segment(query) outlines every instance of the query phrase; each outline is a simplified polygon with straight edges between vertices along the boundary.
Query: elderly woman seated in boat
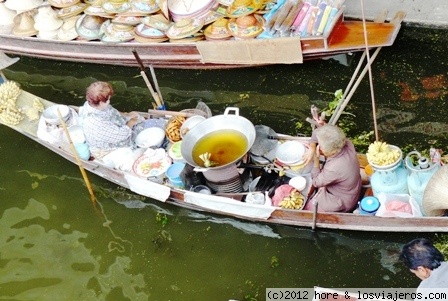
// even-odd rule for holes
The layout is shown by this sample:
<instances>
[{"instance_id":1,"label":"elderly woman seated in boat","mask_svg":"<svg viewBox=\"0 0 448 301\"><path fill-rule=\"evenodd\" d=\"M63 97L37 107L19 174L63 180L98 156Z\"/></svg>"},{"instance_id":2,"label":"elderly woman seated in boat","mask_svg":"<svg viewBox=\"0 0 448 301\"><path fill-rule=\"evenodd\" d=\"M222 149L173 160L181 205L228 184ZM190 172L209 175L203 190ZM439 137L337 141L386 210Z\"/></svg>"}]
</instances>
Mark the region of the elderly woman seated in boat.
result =
<instances>
[{"instance_id":1,"label":"elderly woman seated in boat","mask_svg":"<svg viewBox=\"0 0 448 301\"><path fill-rule=\"evenodd\" d=\"M98 159L116 149L124 147L133 147L133 139L136 134L144 128L140 125L142 120L137 112L121 113L110 105L110 100L114 93L112 86L106 82L98 81L91 84L86 91L86 102L80 110L80 116L82 117L83 128L87 144L89 145L91 153Z\"/></svg>"},{"instance_id":2,"label":"elderly woman seated in boat","mask_svg":"<svg viewBox=\"0 0 448 301\"><path fill-rule=\"evenodd\" d=\"M361 179L356 151L352 143L338 127L331 125L324 125L314 130L310 143L310 151L307 158L308 162L312 157L314 164L312 172L312 184L317 190L316 194L311 198L305 206L304 210L313 210L317 202L319 212L350 212L355 209L361 192ZM319 158L322 154L326 159L321 168Z\"/></svg>"}]
</instances>

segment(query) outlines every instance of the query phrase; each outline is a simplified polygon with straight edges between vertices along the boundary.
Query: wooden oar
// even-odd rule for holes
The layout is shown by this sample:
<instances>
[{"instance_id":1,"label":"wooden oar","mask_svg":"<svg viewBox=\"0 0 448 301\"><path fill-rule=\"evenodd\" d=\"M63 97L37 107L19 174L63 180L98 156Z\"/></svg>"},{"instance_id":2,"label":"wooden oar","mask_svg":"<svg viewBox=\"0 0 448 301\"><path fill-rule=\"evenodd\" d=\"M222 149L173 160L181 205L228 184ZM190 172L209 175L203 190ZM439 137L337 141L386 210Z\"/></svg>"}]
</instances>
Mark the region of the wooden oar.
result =
<instances>
[{"instance_id":1,"label":"wooden oar","mask_svg":"<svg viewBox=\"0 0 448 301\"><path fill-rule=\"evenodd\" d=\"M134 55L140 67L140 73L144 80L153 98L156 103L156 107L157 109L161 109L165 107L164 106L161 101L159 96L154 90L145 72L145 69L143 63L140 58L138 54L135 50L131 50Z\"/></svg>"},{"instance_id":2,"label":"wooden oar","mask_svg":"<svg viewBox=\"0 0 448 301\"><path fill-rule=\"evenodd\" d=\"M97 201L92 188L91 184L83 167L82 164L72 140L66 124L61 115L59 108L57 110L58 116L62 125L72 150L74 156L76 160L82 175L87 187L90 194L92 203L95 205Z\"/></svg>"}]
</instances>

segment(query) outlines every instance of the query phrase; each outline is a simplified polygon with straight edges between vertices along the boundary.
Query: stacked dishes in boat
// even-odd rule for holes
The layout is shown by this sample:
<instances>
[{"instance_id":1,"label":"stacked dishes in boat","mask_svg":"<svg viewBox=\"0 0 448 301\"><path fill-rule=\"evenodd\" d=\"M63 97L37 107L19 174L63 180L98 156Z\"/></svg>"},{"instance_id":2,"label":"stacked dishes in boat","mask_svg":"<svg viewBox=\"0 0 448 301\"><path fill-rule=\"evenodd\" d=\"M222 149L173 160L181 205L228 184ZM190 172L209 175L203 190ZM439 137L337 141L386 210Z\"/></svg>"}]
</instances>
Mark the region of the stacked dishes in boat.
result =
<instances>
[{"instance_id":1,"label":"stacked dishes in boat","mask_svg":"<svg viewBox=\"0 0 448 301\"><path fill-rule=\"evenodd\" d=\"M207 186L211 188L214 192L229 193L238 193L243 191L242 181L239 174L238 169L236 164L229 164L231 165L221 168L216 168L207 170L203 172L204 178L205 176Z\"/></svg>"}]
</instances>

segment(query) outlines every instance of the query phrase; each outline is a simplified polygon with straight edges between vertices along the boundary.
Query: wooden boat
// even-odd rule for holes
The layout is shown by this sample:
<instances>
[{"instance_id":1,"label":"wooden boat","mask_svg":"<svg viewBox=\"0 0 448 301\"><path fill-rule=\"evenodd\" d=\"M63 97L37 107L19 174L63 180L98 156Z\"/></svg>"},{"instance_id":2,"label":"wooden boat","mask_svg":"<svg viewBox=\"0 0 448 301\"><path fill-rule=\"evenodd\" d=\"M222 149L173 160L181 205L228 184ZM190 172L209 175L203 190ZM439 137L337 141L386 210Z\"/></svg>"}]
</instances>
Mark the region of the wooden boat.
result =
<instances>
[{"instance_id":1,"label":"wooden boat","mask_svg":"<svg viewBox=\"0 0 448 301\"><path fill-rule=\"evenodd\" d=\"M364 22L345 20L342 11L334 20L333 26L329 33L320 36L304 37L290 37L270 39L254 39L235 41L203 41L187 43L139 43L135 42L115 43L108 43L96 41L69 41L47 40L34 37L19 37L11 35L0 34L0 50L11 54L34 57L44 59L89 63L129 66L139 66L132 51L136 51L139 55L145 66L151 65L157 68L202 69L220 69L259 66L273 64L286 64L301 63L305 60L316 59L365 50ZM365 22L368 37L367 42L369 48L375 48L389 46L393 44L400 29L404 13L399 11L390 22L384 21L384 15L374 21ZM258 56L260 46L268 50L269 55ZM230 52L238 54L238 56L228 57ZM226 52L218 51L216 49L226 49Z\"/></svg>"},{"instance_id":2,"label":"wooden boat","mask_svg":"<svg viewBox=\"0 0 448 301\"><path fill-rule=\"evenodd\" d=\"M136 193L155 200L194 210L260 223L287 225L301 227L383 232L448 232L448 222L446 217L422 217L414 218L382 217L344 213L316 213L304 210L285 209L278 207L252 204L241 201L241 194L213 195L207 195L175 188L164 183L160 184L138 176L131 172L127 172L112 168L100 160L93 159L87 161L83 160L81 166L86 170L118 185L127 188ZM4 124L54 152L71 162L77 164L77 158L71 150L48 142L41 139L37 136L38 122L25 117L20 123L13 125ZM56 104L40 98L22 90L17 101L17 108L33 107L33 102L37 97L46 108Z\"/></svg>"},{"instance_id":3,"label":"wooden boat","mask_svg":"<svg viewBox=\"0 0 448 301\"><path fill-rule=\"evenodd\" d=\"M415 0L411 1L393 0L360 1L359 1L360 0L346 0L345 3L346 7L345 12L346 16L358 19L363 19L360 13L363 5L366 19L374 18L378 12L378 8L386 9L390 11L405 10L407 13L403 21L411 26L426 27L434 27L444 29L448 28L448 21L446 17L448 13L448 2L435 0Z\"/></svg>"}]
</instances>

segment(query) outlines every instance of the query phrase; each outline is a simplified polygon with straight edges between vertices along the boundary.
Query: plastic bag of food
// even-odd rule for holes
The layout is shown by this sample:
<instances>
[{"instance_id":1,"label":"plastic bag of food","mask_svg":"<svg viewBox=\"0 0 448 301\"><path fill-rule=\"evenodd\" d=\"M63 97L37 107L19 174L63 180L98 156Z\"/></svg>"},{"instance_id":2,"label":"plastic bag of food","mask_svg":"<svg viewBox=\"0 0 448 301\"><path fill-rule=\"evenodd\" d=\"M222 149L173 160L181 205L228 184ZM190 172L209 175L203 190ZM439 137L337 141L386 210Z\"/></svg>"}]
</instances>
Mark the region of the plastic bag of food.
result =
<instances>
[{"instance_id":1,"label":"plastic bag of food","mask_svg":"<svg viewBox=\"0 0 448 301\"><path fill-rule=\"evenodd\" d=\"M419 206L413 197L407 194L392 194L380 193L377 197L380 203L380 207L376 213L376 216L390 217L421 217L422 215L421 211Z\"/></svg>"}]
</instances>

